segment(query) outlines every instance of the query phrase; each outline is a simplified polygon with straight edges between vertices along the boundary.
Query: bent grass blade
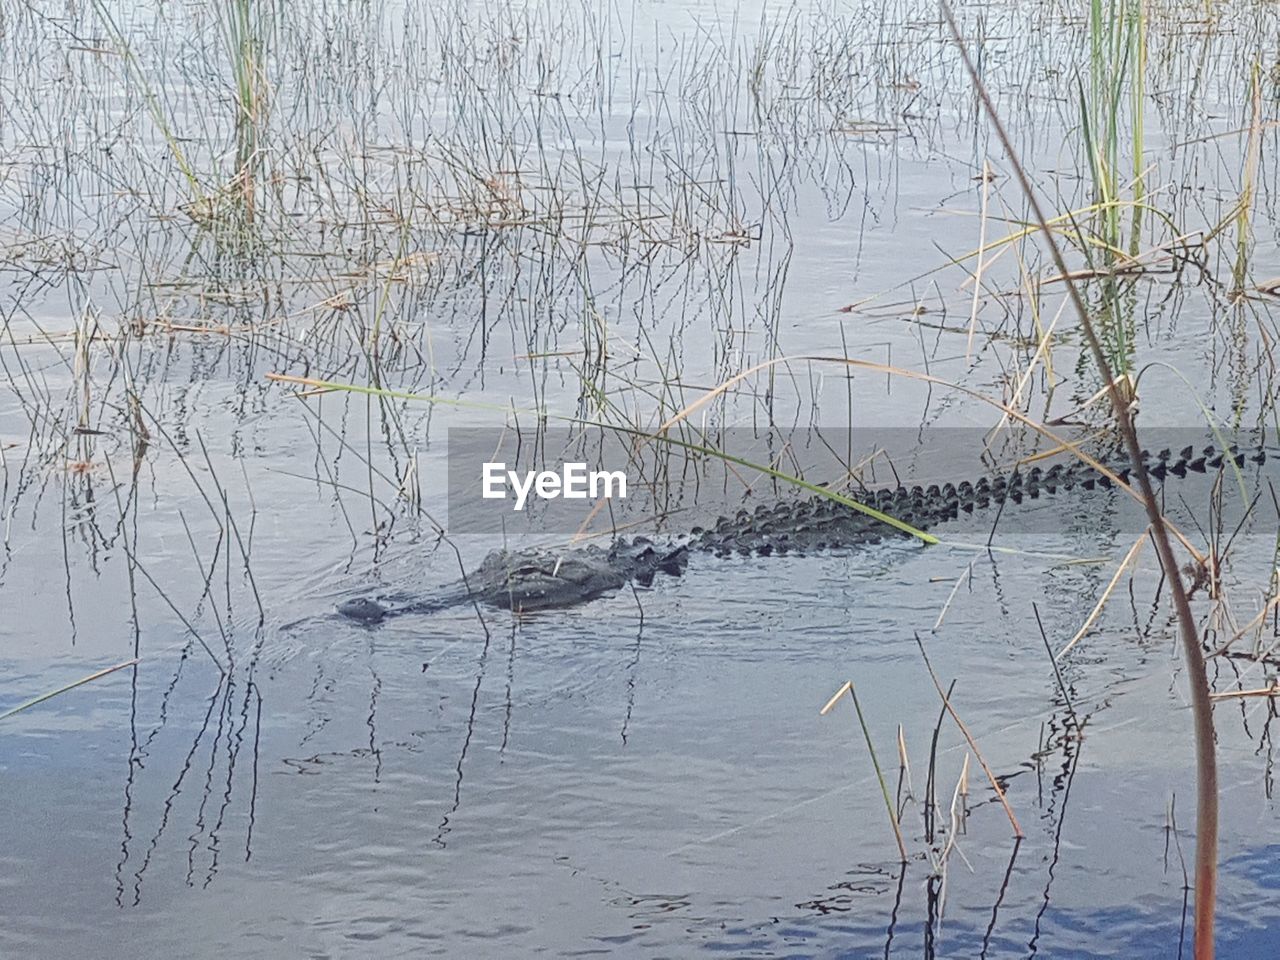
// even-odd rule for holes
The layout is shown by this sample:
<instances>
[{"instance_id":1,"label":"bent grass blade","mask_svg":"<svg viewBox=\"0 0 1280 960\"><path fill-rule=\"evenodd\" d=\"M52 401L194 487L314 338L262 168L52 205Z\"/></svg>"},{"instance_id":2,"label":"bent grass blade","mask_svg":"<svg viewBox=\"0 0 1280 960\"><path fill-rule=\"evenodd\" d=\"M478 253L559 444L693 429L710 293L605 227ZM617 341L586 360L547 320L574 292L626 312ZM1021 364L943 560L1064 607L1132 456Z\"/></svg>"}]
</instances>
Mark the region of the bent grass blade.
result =
<instances>
[{"instance_id":1,"label":"bent grass blade","mask_svg":"<svg viewBox=\"0 0 1280 960\"><path fill-rule=\"evenodd\" d=\"M111 674L139 663L139 658L133 658L121 663L103 669L58 688L24 702L0 714L0 721L3 721L69 691Z\"/></svg>"}]
</instances>

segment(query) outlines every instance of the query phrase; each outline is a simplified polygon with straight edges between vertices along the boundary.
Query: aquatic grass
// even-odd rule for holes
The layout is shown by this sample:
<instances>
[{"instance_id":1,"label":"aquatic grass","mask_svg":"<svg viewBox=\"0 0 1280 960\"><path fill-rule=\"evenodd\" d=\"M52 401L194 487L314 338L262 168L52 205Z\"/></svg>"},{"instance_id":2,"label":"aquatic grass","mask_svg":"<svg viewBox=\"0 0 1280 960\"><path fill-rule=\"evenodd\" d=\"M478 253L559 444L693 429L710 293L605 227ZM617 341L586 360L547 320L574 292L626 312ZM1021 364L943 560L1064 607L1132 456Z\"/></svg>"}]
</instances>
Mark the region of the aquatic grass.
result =
<instances>
[{"instance_id":1,"label":"aquatic grass","mask_svg":"<svg viewBox=\"0 0 1280 960\"><path fill-rule=\"evenodd\" d=\"M914 790L912 784L910 763L906 743L904 730L902 724L898 724L896 742L899 764L899 775L897 787L897 812L900 820L903 807L907 801L914 799ZM905 798L903 794L904 783L906 790Z\"/></svg>"},{"instance_id":2,"label":"aquatic grass","mask_svg":"<svg viewBox=\"0 0 1280 960\"><path fill-rule=\"evenodd\" d=\"M248 0L231 0L216 7L216 19L223 38L232 72L234 93L235 169L232 193L238 200L237 207L249 225L254 221L257 183L262 163L262 137L268 117L271 85L267 76L266 49L273 3Z\"/></svg>"},{"instance_id":3,"label":"aquatic grass","mask_svg":"<svg viewBox=\"0 0 1280 960\"><path fill-rule=\"evenodd\" d=\"M522 407L447 397L431 394L394 390L377 386L365 386L339 381L274 372L269 372L264 375L268 381L304 386L315 392L337 392L361 394L367 396L394 399L503 413L526 413L539 417L548 416L543 409L530 407Z\"/></svg>"},{"instance_id":4,"label":"aquatic grass","mask_svg":"<svg viewBox=\"0 0 1280 960\"><path fill-rule=\"evenodd\" d=\"M29 123L34 171L79 165L67 197L84 208L77 229L105 268L86 275L43 264L38 272L81 291L104 327L146 330L145 337L93 332L93 414L125 408L116 371L138 362L129 410L157 394L164 421L221 417L214 362L251 395L264 364L326 380L366 380L407 401L426 398L423 433L393 430L403 406L370 402L357 425L374 437L363 451L371 474L379 456L402 464L453 408L535 416L581 394L583 421L622 420L653 399L658 423L683 408L695 384L714 383L759 357L785 358L793 313L775 272L773 251L806 227L786 205L816 178L833 218L842 202L893 182L898 131L923 150L939 147L930 125L973 99L951 82L954 60L934 43L903 43L887 22L873 44L860 44L851 20L833 16L814 27L799 14L763 32L760 44L705 36L637 74L647 92L630 91L621 161L604 153L619 142L602 106L614 94L610 47L624 34L600 31L596 12L473 11L449 4L409 7L391 43L369 42L360 29L374 8L326 6L319 44L309 22L285 31L266 60L281 89L264 84L264 107L255 107L251 73L212 109L203 88L244 50L203 32L187 43L126 26L156 101L125 95L128 108L162 109L180 150L213 192L210 205L184 208L210 230L201 234L161 205L178 165L103 103L88 120L93 131L123 131L107 158L82 128L58 121ZM1095 265L1045 279L1028 267L1036 225L1011 227L1003 247L979 243L974 290L936 297L942 312L963 317L963 300L990 294L1004 325L960 344L947 327L943 347L975 354L971 377L1021 411L1041 398L1030 386L1043 369L1052 386L1054 351L1076 347L1044 302L1063 281L1137 275L1165 262L1153 240L1151 263L1134 264L1143 228L1162 233L1178 221L1192 183L1180 178L1161 194L1141 169L1134 149L1134 183L1055 226L1059 241L1092 257ZM474 314L479 338L463 357L486 382L456 390L432 355L432 328L464 331ZM79 405L44 410L50 389L33 363L35 391L20 404L33 423L32 451L52 449L42 434L75 424ZM317 418L314 470L336 473L341 455L319 441L337 405L347 430L343 398L300 404ZM213 246L239 230L243 202L258 230L248 271ZM119 68L82 68L68 52L69 103L97 103L89 83ZM420 281L398 279L401 250L438 249L441 265ZM503 404L508 338L530 388ZM773 417L775 397L763 387L720 394ZM66 226L43 212L23 218L17 240ZM156 219L103 213L94 190L124 209L137 198ZM386 479L414 512L412 462ZM194 406L174 404L171 391L191 373L204 398ZM382 514L370 534L351 532L352 546L388 543L390 522ZM983 63L991 84L1021 80L998 54ZM916 73L926 94L908 119L901 84ZM94 36L94 19L69 8L66 23L78 36ZM1153 27L1152 41L1168 58L1182 37ZM727 149L715 131L736 126L750 149ZM817 394L825 363L792 376ZM1268 215L1259 201L1248 225L1262 244ZM22 153L0 176L19 184L27 173ZM1152 73L1151 89L1185 91L1178 79ZM866 349L866 335L855 321L844 353ZM1204 254L1166 246L1193 272ZM1019 258L1012 292L1003 284L1009 249ZM3 105L35 99L20 78ZM738 115L730 105L736 88L749 92L751 107ZM18 291L14 302L38 314L49 306ZM1240 237L1240 211L1234 209L1221 237ZM245 180L227 176L252 165L258 203ZM667 322L682 331L684 352L664 335ZM315 305L319 287L325 306L305 315L287 303ZM1023 371L1010 390L1003 375L1021 359ZM296 385L316 397L333 396L334 387ZM352 356L356 341L366 344L367 371ZM1042 102L1043 84L1031 83L1026 103ZM868 164L881 177L852 188ZM1032 53L1025 74L1052 63ZM9 465L21 492L26 463ZM1180 291L1196 289L1191 276L1169 282ZM741 229L763 209L764 229ZM162 588L177 572L152 568ZM1034 330L1025 354L1019 320ZM1191 149L1189 170L1212 153ZM982 184L983 198L999 199L997 184ZM241 408L225 414L237 426L248 418ZM1117 132L1120 169L1128 129ZM1140 73L1128 93L1141 104ZM1000 221L987 212L988 237ZM1204 122L1202 107L1183 121ZM244 3L219 8L231 17Z\"/></svg>"},{"instance_id":5,"label":"aquatic grass","mask_svg":"<svg viewBox=\"0 0 1280 960\"><path fill-rule=\"evenodd\" d=\"M834 364L947 387L997 409L1055 444L1051 453L1065 452L1091 467L1141 504L1141 495L1111 469L1050 428L1014 408L979 391L940 377L890 365L848 357L813 355L796 355L776 358L754 365L707 391L651 431L637 427L540 412L545 420L597 428L628 435L641 442L657 442L754 470L818 496L835 501L876 519L927 544L940 543L939 538L831 489L766 465L740 458L709 445L692 443L668 436L671 429L750 376L780 365L799 362ZM266 379L304 385L312 388L461 406L478 406L473 403L380 388L269 372ZM1204 559L1189 539L1165 516L1160 522L1198 561Z\"/></svg>"},{"instance_id":6,"label":"aquatic grass","mask_svg":"<svg viewBox=\"0 0 1280 960\"><path fill-rule=\"evenodd\" d=\"M1055 444L1055 449L1044 454L1065 452L1091 467L1140 502L1140 495L1112 470L1085 452L1079 445L1064 438L1049 427L1013 407L978 390L934 375L887 364L847 357L819 355L794 355L767 360L744 370L713 388L663 423L656 431L656 435L662 434L740 382L760 371L781 364L800 362L831 364L879 372L887 375L946 387L997 409ZM1166 517L1163 523L1197 556L1190 543Z\"/></svg>"},{"instance_id":7,"label":"aquatic grass","mask_svg":"<svg viewBox=\"0 0 1280 960\"><path fill-rule=\"evenodd\" d=\"M60 695L121 670L135 665L140 662L139 658L134 658L100 670L62 686L23 702L8 710L0 713L0 721L3 721L50 700Z\"/></svg>"},{"instance_id":8,"label":"aquatic grass","mask_svg":"<svg viewBox=\"0 0 1280 960\"><path fill-rule=\"evenodd\" d=\"M77 418L76 429L82 439L90 436L93 430L91 409L92 401L93 344L98 331L97 317L91 307L86 305L77 316L73 332L73 378L77 395Z\"/></svg>"},{"instance_id":9,"label":"aquatic grass","mask_svg":"<svg viewBox=\"0 0 1280 960\"><path fill-rule=\"evenodd\" d=\"M1209 655L1212 658L1225 655L1235 643L1251 632L1259 630L1263 627L1268 616L1280 609L1280 593L1273 593L1262 606L1258 613L1243 626L1233 633L1231 637L1212 651Z\"/></svg>"},{"instance_id":10,"label":"aquatic grass","mask_svg":"<svg viewBox=\"0 0 1280 960\"><path fill-rule=\"evenodd\" d=\"M1114 261L1113 268L1132 269L1133 262L1141 259L1140 255L1129 253L1104 233L1085 229L1080 224L1094 218L1109 220L1126 210L1148 214L1159 219L1173 231L1177 226L1169 214L1146 199L1116 198L1096 201L1050 217L1047 222L1055 234L1069 240L1084 253L1100 251ZM993 251L1036 235L1040 228L1033 223L1006 216L1001 221L1020 228L949 259L947 263L915 276L903 283L917 282L950 266L988 255ZM1100 275L1103 268L1091 265L1089 269Z\"/></svg>"},{"instance_id":11,"label":"aquatic grass","mask_svg":"<svg viewBox=\"0 0 1280 960\"><path fill-rule=\"evenodd\" d=\"M937 814L939 810L937 799L938 765L938 753L942 727L947 717L947 710L945 704L939 711L931 732L928 764L926 770L925 794L922 804L924 839L931 846L935 844L937 833ZM957 681L953 679L946 690L946 699L949 700L955 689Z\"/></svg>"},{"instance_id":12,"label":"aquatic grass","mask_svg":"<svg viewBox=\"0 0 1280 960\"><path fill-rule=\"evenodd\" d=\"M1079 83L1079 109L1082 135L1098 211L1096 218L1101 264L1095 264L1088 249L1084 249L1090 270L1098 274L1098 321L1104 352L1112 369L1124 373L1129 369L1134 348L1136 301L1117 280L1114 270L1138 252L1145 190L1143 172L1146 51L1145 0L1090 0L1088 88ZM1128 140L1132 164L1133 216L1127 241L1117 202L1120 198L1121 141ZM1127 123L1130 133L1126 139L1123 129Z\"/></svg>"},{"instance_id":13,"label":"aquatic grass","mask_svg":"<svg viewBox=\"0 0 1280 960\"><path fill-rule=\"evenodd\" d=\"M1124 246L1118 209L1110 204L1120 198L1120 149L1125 123L1129 125L1134 200L1140 204L1143 196L1144 104L1146 60L1146 17L1144 0L1089 0L1089 84L1087 96L1081 89L1081 125L1097 202L1103 208L1099 215L1105 241L1113 250ZM1137 237L1131 237L1130 242L1136 248Z\"/></svg>"},{"instance_id":14,"label":"aquatic grass","mask_svg":"<svg viewBox=\"0 0 1280 960\"><path fill-rule=\"evenodd\" d=\"M800 489L851 508L928 544L940 543L937 537L834 490L767 465L736 456L713 446L689 442L665 434L674 421L669 421L655 432L613 423L600 422L564 415L556 415L542 412L542 419L585 427L591 427L629 436L640 442L655 442L753 470ZM313 388L352 392L371 396L475 407L474 403L330 381L325 381L280 374L268 374L269 379L285 382L304 384ZM509 413L511 408L497 408Z\"/></svg>"},{"instance_id":15,"label":"aquatic grass","mask_svg":"<svg viewBox=\"0 0 1280 960\"><path fill-rule=\"evenodd\" d=\"M988 201L992 176L989 164L984 160L980 175L981 191L981 199L979 215L979 240L977 260L971 280L973 287L968 336L966 340L965 357L971 357L982 289L982 279L984 263L983 252L987 245L986 237L988 218Z\"/></svg>"},{"instance_id":16,"label":"aquatic grass","mask_svg":"<svg viewBox=\"0 0 1280 960\"><path fill-rule=\"evenodd\" d=\"M1253 243L1251 226L1256 186L1260 163L1262 131L1275 122L1264 123L1262 117L1260 65L1255 61L1252 66L1250 76L1250 118L1247 125L1230 133L1246 135L1239 195L1224 216L1206 232L1203 241L1206 245L1219 238L1227 235L1234 227L1236 247L1231 269L1232 279L1231 295L1237 302L1246 296L1246 276Z\"/></svg>"},{"instance_id":17,"label":"aquatic grass","mask_svg":"<svg viewBox=\"0 0 1280 960\"><path fill-rule=\"evenodd\" d=\"M935 873L942 877L943 885L939 900L940 904L939 913L941 915L947 887L947 868L953 851L968 863L967 859L957 845L958 838L963 829L967 813L964 807L964 800L968 792L968 776L970 761L970 754L965 752L960 774L957 780L949 807L949 825L946 842L934 865Z\"/></svg>"},{"instance_id":18,"label":"aquatic grass","mask_svg":"<svg viewBox=\"0 0 1280 960\"><path fill-rule=\"evenodd\" d=\"M870 755L901 858L900 862L904 864L908 862L908 854L901 830L896 809L890 797L886 781L882 771L868 727L856 693L856 689L852 681L848 680L828 701L819 712L820 716L825 716L831 711L843 696L847 693L853 703L859 724Z\"/></svg>"},{"instance_id":19,"label":"aquatic grass","mask_svg":"<svg viewBox=\"0 0 1280 960\"><path fill-rule=\"evenodd\" d=\"M189 188L191 203L196 206L205 205L207 198L192 165L160 104L160 100L147 78L132 49L103 0L91 0L93 8L113 44L126 65L128 75L139 87L153 122L162 135L171 155Z\"/></svg>"},{"instance_id":20,"label":"aquatic grass","mask_svg":"<svg viewBox=\"0 0 1280 960\"><path fill-rule=\"evenodd\" d=\"M1251 120L1249 125L1240 197L1237 202L1236 227L1236 253L1232 273L1234 294L1238 297L1243 295L1253 241L1251 222L1261 154L1262 114L1261 65L1254 61L1251 72Z\"/></svg>"}]
</instances>

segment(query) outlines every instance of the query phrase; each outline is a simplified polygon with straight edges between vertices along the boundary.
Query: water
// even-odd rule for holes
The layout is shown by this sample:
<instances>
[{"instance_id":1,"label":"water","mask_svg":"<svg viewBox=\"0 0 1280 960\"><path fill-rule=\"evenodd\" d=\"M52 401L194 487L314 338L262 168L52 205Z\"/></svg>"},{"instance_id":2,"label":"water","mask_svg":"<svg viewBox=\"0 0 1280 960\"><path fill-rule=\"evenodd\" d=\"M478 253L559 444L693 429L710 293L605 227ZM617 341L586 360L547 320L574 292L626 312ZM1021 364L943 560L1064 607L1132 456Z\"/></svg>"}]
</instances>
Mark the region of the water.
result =
<instances>
[{"instance_id":1,"label":"water","mask_svg":"<svg viewBox=\"0 0 1280 960\"><path fill-rule=\"evenodd\" d=\"M1033 311L1022 274L1048 262L1029 240L988 256L971 341L972 261L949 263L979 246L983 159L999 174L987 191L987 241L1006 235L1025 208L931 5L460 5L442 8L314 3L254 13L266 95L248 121L236 104L229 14L210 6L2 4L4 208L0 354L0 710L137 657L138 661L0 722L1 953L34 956L956 956L1174 957L1190 935L1183 871L1195 844L1190 720L1174 622L1148 545L1099 618L1055 675L1034 615L1057 650L1078 631L1139 534L1108 490L1019 505L987 553L990 516L939 529L947 541L809 557L695 558L686 574L573 609L527 617L461 607L366 628L332 617L336 602L367 590L438 592L500 543L499 536L447 535L447 431L507 424L537 433L537 413L652 429L719 383L777 357L847 356L925 373L1007 402L1019 384L1029 417L1092 420L1097 383L1052 283ZM1132 280L1119 299L1135 369L1162 360L1142 374L1140 425L1207 435L1199 404L1244 433L1273 422L1269 261L1275 254L1274 127L1261 128L1247 297L1235 295L1233 225ZM1153 216L1140 232L1142 250L1219 225L1238 198L1248 153L1251 62L1260 60L1260 120L1271 120L1272 8L1226 4L1214 31L1193 30L1180 7L1151 6L1144 154ZM1088 54L1085 27L1054 8L1014 6L965 11L965 36L982 40L984 76L1054 211L1091 202L1073 79ZM928 447L951 428L991 428L1000 411L943 385L806 359L756 372L689 418L699 428L911 427ZM1216 708L1223 786L1220 956L1267 957L1277 917L1270 701L1251 697ZM1223 566L1218 599L1194 598L1209 643L1225 643L1274 595L1276 515L1266 493ZM850 678L902 816L910 860L904 874L852 703L817 711ZM1021 844L961 731L945 722L916 635L1027 834ZM1217 690L1265 688L1270 664L1214 659ZM267 380L268 373L384 388L442 402L375 397ZM1199 486L1178 520L1203 549L1214 513ZM923 815L932 754L938 811L931 837ZM910 763L910 794L894 748L900 724ZM1271 619L1238 646L1274 643Z\"/></svg>"}]
</instances>

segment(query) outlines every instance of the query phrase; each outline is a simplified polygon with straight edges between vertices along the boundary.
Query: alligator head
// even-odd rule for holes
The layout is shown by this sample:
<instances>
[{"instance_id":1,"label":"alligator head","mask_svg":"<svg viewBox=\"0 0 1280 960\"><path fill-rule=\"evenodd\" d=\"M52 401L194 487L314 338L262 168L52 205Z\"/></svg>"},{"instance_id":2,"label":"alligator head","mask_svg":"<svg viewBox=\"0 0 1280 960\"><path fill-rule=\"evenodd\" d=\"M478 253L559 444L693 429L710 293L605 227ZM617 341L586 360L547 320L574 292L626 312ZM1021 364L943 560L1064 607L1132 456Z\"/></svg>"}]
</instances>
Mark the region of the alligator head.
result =
<instances>
[{"instance_id":1,"label":"alligator head","mask_svg":"<svg viewBox=\"0 0 1280 960\"><path fill-rule=\"evenodd\" d=\"M337 609L340 614L351 619L368 624L380 623L392 611L386 606L370 597L358 597L344 602L338 605Z\"/></svg>"},{"instance_id":2,"label":"alligator head","mask_svg":"<svg viewBox=\"0 0 1280 960\"><path fill-rule=\"evenodd\" d=\"M642 537L633 541L620 543L607 550L594 545L568 550L531 549L512 552L500 551L491 554L467 580L472 598L517 611L530 611L576 605L612 593L633 580L646 584L660 571L678 576L683 570L687 552L683 547L660 549Z\"/></svg>"},{"instance_id":3,"label":"alligator head","mask_svg":"<svg viewBox=\"0 0 1280 960\"><path fill-rule=\"evenodd\" d=\"M686 546L660 547L641 537L631 541L620 541L606 550L594 545L563 550L539 548L492 552L465 580L444 590L441 594L404 605L390 605L369 597L358 597L338 604L338 614L372 626L393 615L412 612L427 613L470 601L526 612L577 605L612 593L631 581L647 586L658 573L680 576L688 559Z\"/></svg>"}]
</instances>

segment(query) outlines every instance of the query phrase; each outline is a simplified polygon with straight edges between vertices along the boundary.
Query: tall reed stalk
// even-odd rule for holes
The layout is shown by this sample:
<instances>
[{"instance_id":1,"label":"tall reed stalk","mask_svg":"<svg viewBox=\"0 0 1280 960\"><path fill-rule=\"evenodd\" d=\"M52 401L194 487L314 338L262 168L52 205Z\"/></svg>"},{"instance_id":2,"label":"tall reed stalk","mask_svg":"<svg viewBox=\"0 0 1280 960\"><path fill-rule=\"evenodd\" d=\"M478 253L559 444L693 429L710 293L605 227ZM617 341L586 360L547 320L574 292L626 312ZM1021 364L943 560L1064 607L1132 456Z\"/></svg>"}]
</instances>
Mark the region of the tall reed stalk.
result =
<instances>
[{"instance_id":1,"label":"tall reed stalk","mask_svg":"<svg viewBox=\"0 0 1280 960\"><path fill-rule=\"evenodd\" d=\"M1111 366L1121 372L1129 371L1134 331L1134 304L1111 271L1139 252L1142 221L1142 200L1144 196L1144 112L1146 53L1146 21L1145 0L1091 0L1089 7L1089 43L1088 88L1081 87L1080 102L1082 132L1094 189L1095 219L1094 228L1099 242L1100 262L1090 265L1103 276L1098 284L1103 345ZM1121 193L1131 189L1133 198L1127 235ZM1131 176L1129 184L1122 181L1123 162L1122 147L1128 142Z\"/></svg>"},{"instance_id":2,"label":"tall reed stalk","mask_svg":"<svg viewBox=\"0 0 1280 960\"><path fill-rule=\"evenodd\" d=\"M1244 289L1253 242L1253 234L1251 224L1260 160L1262 128L1261 77L1261 66L1255 61L1251 73L1251 110L1240 196L1237 203L1236 218L1237 249L1233 270L1233 289L1238 297Z\"/></svg>"},{"instance_id":3,"label":"tall reed stalk","mask_svg":"<svg viewBox=\"0 0 1280 960\"><path fill-rule=\"evenodd\" d=\"M266 48L271 16L270 5L250 0L232 0L224 6L220 5L219 24L227 50L234 82L236 191L246 221L252 223L254 216L256 188L261 162L261 135L266 122L269 104L269 86L266 73Z\"/></svg>"},{"instance_id":4,"label":"tall reed stalk","mask_svg":"<svg viewBox=\"0 0 1280 960\"><path fill-rule=\"evenodd\" d=\"M1107 388L1114 413L1151 526L1151 532L1173 598L1188 674L1194 723L1197 782L1197 823L1195 869L1195 909L1194 960L1213 959L1217 874L1219 796L1211 694L1204 654L1188 595L1142 453L1129 402L1113 372L1081 292L1071 278L1065 259L1039 202L1038 197L964 43L949 1L940 0L944 17L968 73L1042 233L1056 269L1062 274L1069 298L1076 313L1090 351Z\"/></svg>"}]
</instances>

